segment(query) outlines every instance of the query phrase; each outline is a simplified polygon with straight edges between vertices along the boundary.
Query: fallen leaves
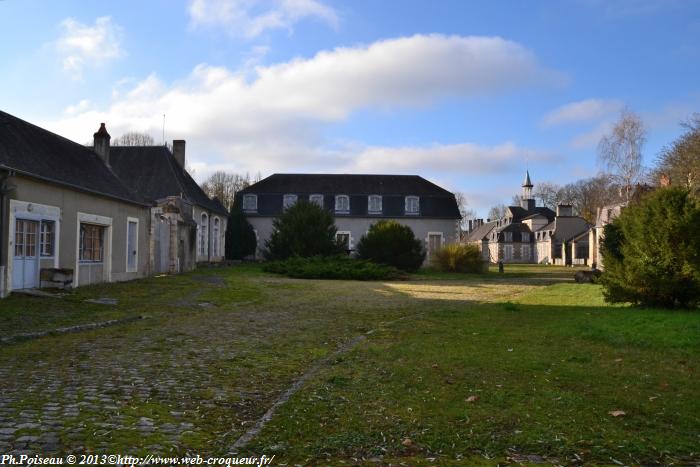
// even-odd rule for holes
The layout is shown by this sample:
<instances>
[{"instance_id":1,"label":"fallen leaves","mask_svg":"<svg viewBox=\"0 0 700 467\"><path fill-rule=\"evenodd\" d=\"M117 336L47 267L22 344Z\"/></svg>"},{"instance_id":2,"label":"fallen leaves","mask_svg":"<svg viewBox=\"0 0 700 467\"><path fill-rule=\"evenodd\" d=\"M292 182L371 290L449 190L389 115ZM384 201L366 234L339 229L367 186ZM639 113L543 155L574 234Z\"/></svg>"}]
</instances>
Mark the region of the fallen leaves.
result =
<instances>
[{"instance_id":1,"label":"fallen leaves","mask_svg":"<svg viewBox=\"0 0 700 467\"><path fill-rule=\"evenodd\" d=\"M470 395L465 401L470 403L478 401L480 397L477 395Z\"/></svg>"},{"instance_id":2,"label":"fallen leaves","mask_svg":"<svg viewBox=\"0 0 700 467\"><path fill-rule=\"evenodd\" d=\"M627 413L621 410L614 410L607 413L611 415L611 416L616 417L625 416L626 414Z\"/></svg>"},{"instance_id":3,"label":"fallen leaves","mask_svg":"<svg viewBox=\"0 0 700 467\"><path fill-rule=\"evenodd\" d=\"M402 440L401 443L403 446L408 447L413 445L413 441L409 438L406 438Z\"/></svg>"}]
</instances>

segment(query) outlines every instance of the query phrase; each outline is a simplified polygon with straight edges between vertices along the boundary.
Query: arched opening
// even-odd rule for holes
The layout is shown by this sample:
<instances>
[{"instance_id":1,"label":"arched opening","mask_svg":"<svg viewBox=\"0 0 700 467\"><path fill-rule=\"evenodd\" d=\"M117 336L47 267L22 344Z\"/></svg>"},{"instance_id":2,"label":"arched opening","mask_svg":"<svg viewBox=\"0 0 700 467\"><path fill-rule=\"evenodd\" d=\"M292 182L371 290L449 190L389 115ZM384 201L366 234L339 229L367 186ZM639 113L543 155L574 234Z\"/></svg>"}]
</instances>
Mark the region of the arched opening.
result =
<instances>
[{"instance_id":1,"label":"arched opening","mask_svg":"<svg viewBox=\"0 0 700 467\"><path fill-rule=\"evenodd\" d=\"M207 256L208 244L208 217L206 213L202 213L201 217L200 232L200 241L199 256Z\"/></svg>"},{"instance_id":2,"label":"arched opening","mask_svg":"<svg viewBox=\"0 0 700 467\"><path fill-rule=\"evenodd\" d=\"M212 240L213 244L212 245L212 257L220 257L220 222L218 217L215 217L213 224Z\"/></svg>"}]
</instances>

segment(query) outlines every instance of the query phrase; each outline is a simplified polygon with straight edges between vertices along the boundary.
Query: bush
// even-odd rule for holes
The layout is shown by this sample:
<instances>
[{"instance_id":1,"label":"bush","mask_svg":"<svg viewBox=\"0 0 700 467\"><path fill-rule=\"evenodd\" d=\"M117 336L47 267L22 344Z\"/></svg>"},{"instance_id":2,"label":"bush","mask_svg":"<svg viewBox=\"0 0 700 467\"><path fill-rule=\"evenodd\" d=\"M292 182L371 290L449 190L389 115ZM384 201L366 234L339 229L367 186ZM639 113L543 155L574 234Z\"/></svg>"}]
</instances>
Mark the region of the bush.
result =
<instances>
[{"instance_id":1,"label":"bush","mask_svg":"<svg viewBox=\"0 0 700 467\"><path fill-rule=\"evenodd\" d=\"M310 258L293 257L283 261L271 261L263 265L263 271L280 274L295 278L314 279L374 280L380 280L399 279L403 277L401 272L394 267L376 264L369 261L351 258L347 256L321 257L317 256Z\"/></svg>"},{"instance_id":2,"label":"bush","mask_svg":"<svg viewBox=\"0 0 700 467\"><path fill-rule=\"evenodd\" d=\"M273 231L269 239L266 243L267 250L265 254L267 259L274 260L282 260L292 257L332 256L339 254L343 251L343 247L337 243L335 238L337 230L331 213L316 204L304 200L300 200L288 209L278 218L273 221Z\"/></svg>"},{"instance_id":3,"label":"bush","mask_svg":"<svg viewBox=\"0 0 700 467\"><path fill-rule=\"evenodd\" d=\"M434 253L432 259L434 265L440 270L446 272L480 273L484 272L484 263L481 252L477 246L469 244L463 244L453 243L444 246Z\"/></svg>"},{"instance_id":4,"label":"bush","mask_svg":"<svg viewBox=\"0 0 700 467\"><path fill-rule=\"evenodd\" d=\"M226 249L225 254L227 259L232 259L239 260L254 254L257 246L257 241L255 233L242 210L239 202L235 202L230 211L228 218L226 234Z\"/></svg>"},{"instance_id":5,"label":"bush","mask_svg":"<svg viewBox=\"0 0 700 467\"><path fill-rule=\"evenodd\" d=\"M359 258L369 260L377 263L389 265L408 272L416 271L423 264L426 255L421 241L415 238L413 231L407 226L402 225L395 221L387 221L383 220L376 223L371 226L368 233L361 238L357 246L357 251Z\"/></svg>"},{"instance_id":6,"label":"bush","mask_svg":"<svg viewBox=\"0 0 700 467\"><path fill-rule=\"evenodd\" d=\"M637 204L628 206L617 219L605 229L605 237L601 246L605 269L600 281L603 286L606 300L612 302L628 302L648 306L673 307L694 307L700 303L700 225L700 203L681 188L666 188L659 190L644 198Z\"/></svg>"}]
</instances>

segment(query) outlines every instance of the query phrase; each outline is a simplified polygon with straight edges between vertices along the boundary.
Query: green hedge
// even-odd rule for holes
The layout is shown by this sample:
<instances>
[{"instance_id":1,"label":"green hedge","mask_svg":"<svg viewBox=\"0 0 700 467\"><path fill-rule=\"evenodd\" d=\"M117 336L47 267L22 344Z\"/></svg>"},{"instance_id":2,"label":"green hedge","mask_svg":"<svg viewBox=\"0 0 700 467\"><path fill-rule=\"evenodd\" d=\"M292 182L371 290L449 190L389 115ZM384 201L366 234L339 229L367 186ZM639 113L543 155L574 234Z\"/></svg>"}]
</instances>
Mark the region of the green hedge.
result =
<instances>
[{"instance_id":1,"label":"green hedge","mask_svg":"<svg viewBox=\"0 0 700 467\"><path fill-rule=\"evenodd\" d=\"M356 259L346 256L324 257L317 256L309 258L294 257L281 261L272 261L264 263L263 271L285 275L289 277L305 279L365 280L385 280L400 279L404 277L403 273L394 267L377 264L369 261Z\"/></svg>"}]
</instances>

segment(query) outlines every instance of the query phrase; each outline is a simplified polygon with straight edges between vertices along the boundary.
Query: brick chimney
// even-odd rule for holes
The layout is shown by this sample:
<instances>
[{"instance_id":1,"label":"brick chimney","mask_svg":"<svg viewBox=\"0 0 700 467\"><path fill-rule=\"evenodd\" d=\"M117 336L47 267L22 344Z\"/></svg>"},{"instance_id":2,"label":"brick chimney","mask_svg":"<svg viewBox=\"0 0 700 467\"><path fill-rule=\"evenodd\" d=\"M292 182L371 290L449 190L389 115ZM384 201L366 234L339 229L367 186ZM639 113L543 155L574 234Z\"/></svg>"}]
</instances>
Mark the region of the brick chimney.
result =
<instances>
[{"instance_id":1,"label":"brick chimney","mask_svg":"<svg viewBox=\"0 0 700 467\"><path fill-rule=\"evenodd\" d=\"M101 125L97 132L93 136L93 149L95 153L99 156L108 167L110 167L110 160L109 156L110 150L110 141L111 137L107 131L105 125L105 123L101 123Z\"/></svg>"},{"instance_id":2,"label":"brick chimney","mask_svg":"<svg viewBox=\"0 0 700 467\"><path fill-rule=\"evenodd\" d=\"M173 140L172 150L174 158L183 169L185 168L185 154L186 140Z\"/></svg>"}]
</instances>

